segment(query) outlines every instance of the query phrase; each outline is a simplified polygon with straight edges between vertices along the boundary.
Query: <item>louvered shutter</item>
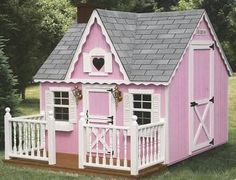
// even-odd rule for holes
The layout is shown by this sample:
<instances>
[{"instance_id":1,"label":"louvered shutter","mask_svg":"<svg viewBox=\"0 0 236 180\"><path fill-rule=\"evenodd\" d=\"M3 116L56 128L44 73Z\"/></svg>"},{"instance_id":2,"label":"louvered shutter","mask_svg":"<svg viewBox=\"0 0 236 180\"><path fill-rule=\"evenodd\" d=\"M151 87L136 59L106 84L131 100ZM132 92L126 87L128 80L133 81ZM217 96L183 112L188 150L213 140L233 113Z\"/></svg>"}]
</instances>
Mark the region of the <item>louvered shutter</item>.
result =
<instances>
[{"instance_id":1,"label":"louvered shutter","mask_svg":"<svg viewBox=\"0 0 236 180\"><path fill-rule=\"evenodd\" d=\"M123 100L124 106L124 126L130 126L132 120L133 110L133 98L132 94L126 93L124 93L124 102Z\"/></svg>"},{"instance_id":2,"label":"louvered shutter","mask_svg":"<svg viewBox=\"0 0 236 180\"><path fill-rule=\"evenodd\" d=\"M49 111L53 111L54 113L54 107L53 109L54 105L53 99L54 95L52 91L47 90L46 92L45 90L45 104L46 102L45 107L46 115L46 119L48 119L49 115Z\"/></svg>"},{"instance_id":3,"label":"louvered shutter","mask_svg":"<svg viewBox=\"0 0 236 180\"><path fill-rule=\"evenodd\" d=\"M83 71L86 72L91 72L91 66L90 57L88 53L83 53Z\"/></svg>"},{"instance_id":4,"label":"louvered shutter","mask_svg":"<svg viewBox=\"0 0 236 180\"><path fill-rule=\"evenodd\" d=\"M77 118L77 108L76 99L73 94L72 91L69 91L69 121L72 123L76 123L77 121L76 116Z\"/></svg>"},{"instance_id":5,"label":"louvered shutter","mask_svg":"<svg viewBox=\"0 0 236 180\"><path fill-rule=\"evenodd\" d=\"M154 123L159 121L160 119L160 94L153 94L152 97L152 120L153 118L152 122Z\"/></svg>"},{"instance_id":6,"label":"louvered shutter","mask_svg":"<svg viewBox=\"0 0 236 180\"><path fill-rule=\"evenodd\" d=\"M106 53L105 56L105 72L110 73L112 73L112 54L110 53Z\"/></svg>"}]
</instances>

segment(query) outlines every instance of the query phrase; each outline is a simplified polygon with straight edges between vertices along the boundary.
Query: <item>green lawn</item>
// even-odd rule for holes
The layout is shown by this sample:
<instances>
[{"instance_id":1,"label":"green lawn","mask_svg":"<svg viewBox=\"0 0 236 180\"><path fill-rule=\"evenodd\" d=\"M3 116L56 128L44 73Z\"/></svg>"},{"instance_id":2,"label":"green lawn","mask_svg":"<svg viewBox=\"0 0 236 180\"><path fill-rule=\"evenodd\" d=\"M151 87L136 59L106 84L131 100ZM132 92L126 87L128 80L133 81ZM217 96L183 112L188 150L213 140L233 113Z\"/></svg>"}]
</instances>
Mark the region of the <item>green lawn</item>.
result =
<instances>
[{"instance_id":1,"label":"green lawn","mask_svg":"<svg viewBox=\"0 0 236 180\"><path fill-rule=\"evenodd\" d=\"M236 76L230 77L229 96L229 143L208 152L204 153L192 158L181 162L168 168L169 169L160 174L156 174L144 179L158 179L171 180L171 179L178 180L183 179L204 180L202 179L211 180L211 179L228 180L226 179L232 180L236 179ZM54 172L25 168L21 168L13 167L5 165L0 161L0 179L8 180L15 179L55 179L103 179L106 177L98 176L91 176ZM37 86L32 86L27 89L26 94L27 100L20 105L19 110L21 114L33 114L38 113L38 97L39 95ZM4 152L0 153L0 158L3 158L3 153Z\"/></svg>"}]
</instances>

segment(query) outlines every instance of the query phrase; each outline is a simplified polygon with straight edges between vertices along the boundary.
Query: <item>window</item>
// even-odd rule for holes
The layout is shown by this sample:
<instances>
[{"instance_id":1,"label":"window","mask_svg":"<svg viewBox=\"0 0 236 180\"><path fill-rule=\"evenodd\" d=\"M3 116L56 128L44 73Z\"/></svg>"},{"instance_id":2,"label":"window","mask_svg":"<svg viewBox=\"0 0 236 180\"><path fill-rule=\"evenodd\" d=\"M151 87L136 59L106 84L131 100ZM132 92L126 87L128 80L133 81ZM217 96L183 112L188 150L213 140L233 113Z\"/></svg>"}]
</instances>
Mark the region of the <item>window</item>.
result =
<instances>
[{"instance_id":1,"label":"window","mask_svg":"<svg viewBox=\"0 0 236 180\"><path fill-rule=\"evenodd\" d=\"M137 116L138 118L137 122L138 122L139 126L140 125L151 123L151 111L152 107L151 103L152 99L151 94L133 94L133 114Z\"/></svg>"},{"instance_id":2,"label":"window","mask_svg":"<svg viewBox=\"0 0 236 180\"><path fill-rule=\"evenodd\" d=\"M68 121L69 119L69 93L67 92L61 92L55 91L54 94L54 117L56 121Z\"/></svg>"}]
</instances>

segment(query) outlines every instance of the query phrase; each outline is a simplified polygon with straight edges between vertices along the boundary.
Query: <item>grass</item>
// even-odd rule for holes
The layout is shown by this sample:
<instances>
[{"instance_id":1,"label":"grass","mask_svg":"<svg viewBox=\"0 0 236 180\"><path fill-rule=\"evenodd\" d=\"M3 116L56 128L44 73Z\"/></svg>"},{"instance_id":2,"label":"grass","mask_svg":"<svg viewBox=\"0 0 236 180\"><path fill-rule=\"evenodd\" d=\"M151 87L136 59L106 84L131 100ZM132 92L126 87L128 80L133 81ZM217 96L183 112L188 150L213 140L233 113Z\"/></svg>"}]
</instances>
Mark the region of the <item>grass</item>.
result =
<instances>
[{"instance_id":1,"label":"grass","mask_svg":"<svg viewBox=\"0 0 236 180\"><path fill-rule=\"evenodd\" d=\"M221 146L210 151L204 153L171 166L167 170L160 174L155 174L151 176L143 179L178 180L190 180L188 179L199 180L205 179L210 180L232 180L236 179L236 76L230 77L229 88L229 142L225 145ZM72 174L57 172L53 172L42 170L38 170L27 168L23 168L13 167L5 165L0 161L0 179L9 180L14 179L43 179L58 179L56 180L65 179L103 179L106 177L98 176L84 175ZM39 95L37 86L32 86L27 89L26 93L26 97L29 99L21 103L19 110L22 114L33 114L38 113L38 99ZM0 152L0 159L3 159L3 152Z\"/></svg>"}]
</instances>

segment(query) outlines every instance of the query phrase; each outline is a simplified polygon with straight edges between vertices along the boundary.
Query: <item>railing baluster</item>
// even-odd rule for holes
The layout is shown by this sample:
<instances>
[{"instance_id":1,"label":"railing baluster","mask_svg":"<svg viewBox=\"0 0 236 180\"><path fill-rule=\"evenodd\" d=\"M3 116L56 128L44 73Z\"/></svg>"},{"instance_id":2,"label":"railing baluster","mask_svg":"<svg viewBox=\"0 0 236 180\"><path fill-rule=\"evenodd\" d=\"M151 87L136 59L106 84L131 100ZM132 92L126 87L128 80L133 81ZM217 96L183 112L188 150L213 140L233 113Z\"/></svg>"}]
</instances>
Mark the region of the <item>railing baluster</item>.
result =
<instances>
[{"instance_id":1,"label":"railing baluster","mask_svg":"<svg viewBox=\"0 0 236 180\"><path fill-rule=\"evenodd\" d=\"M145 128L146 138L146 163L149 163L149 154L150 156L149 152L150 154L149 149L149 128Z\"/></svg>"},{"instance_id":2,"label":"railing baluster","mask_svg":"<svg viewBox=\"0 0 236 180\"><path fill-rule=\"evenodd\" d=\"M157 159L157 126L155 126L154 129L154 161L158 160Z\"/></svg>"},{"instance_id":3,"label":"railing baluster","mask_svg":"<svg viewBox=\"0 0 236 180\"><path fill-rule=\"evenodd\" d=\"M16 125L17 127L16 122L13 122L13 153L16 154L17 152L16 138Z\"/></svg>"},{"instance_id":4,"label":"railing baluster","mask_svg":"<svg viewBox=\"0 0 236 180\"><path fill-rule=\"evenodd\" d=\"M19 132L18 143L19 143L18 146L18 151L19 155L22 155L22 123L20 122L18 122L18 134Z\"/></svg>"},{"instance_id":5,"label":"railing baluster","mask_svg":"<svg viewBox=\"0 0 236 180\"><path fill-rule=\"evenodd\" d=\"M110 123L109 134L110 138L109 136L110 144L110 162L109 160L110 165L113 165L113 130L111 126L111 125Z\"/></svg>"},{"instance_id":6,"label":"railing baluster","mask_svg":"<svg viewBox=\"0 0 236 180\"><path fill-rule=\"evenodd\" d=\"M31 147L31 133L32 135L31 129L31 125L28 121L27 126L27 133L28 131L27 135L28 133L27 140L28 143L26 144L28 145L27 150L27 155L30 155Z\"/></svg>"},{"instance_id":7,"label":"railing baluster","mask_svg":"<svg viewBox=\"0 0 236 180\"><path fill-rule=\"evenodd\" d=\"M31 123L31 146L32 144L31 151L31 156L34 156L35 144L35 124L33 123Z\"/></svg>"},{"instance_id":8,"label":"railing baluster","mask_svg":"<svg viewBox=\"0 0 236 180\"><path fill-rule=\"evenodd\" d=\"M161 140L160 142L161 136L160 126L159 128L158 126L158 140L157 138L158 142L158 160L160 160L160 158L161 152L160 154L161 150L160 144Z\"/></svg>"},{"instance_id":9,"label":"railing baluster","mask_svg":"<svg viewBox=\"0 0 236 180\"><path fill-rule=\"evenodd\" d=\"M93 128L91 127L92 128L88 128L89 140L89 163L92 163L92 142Z\"/></svg>"},{"instance_id":10,"label":"railing baluster","mask_svg":"<svg viewBox=\"0 0 236 180\"><path fill-rule=\"evenodd\" d=\"M145 138L144 135L145 137L145 132L144 131L146 130L142 129L142 164L145 164Z\"/></svg>"},{"instance_id":11,"label":"railing baluster","mask_svg":"<svg viewBox=\"0 0 236 180\"><path fill-rule=\"evenodd\" d=\"M120 129L116 129L116 133L117 147L117 160L116 165L119 166L120 166Z\"/></svg>"},{"instance_id":12,"label":"railing baluster","mask_svg":"<svg viewBox=\"0 0 236 180\"><path fill-rule=\"evenodd\" d=\"M99 148L98 145L99 143L98 136L96 136L96 164L99 164L99 155L98 157L99 153L98 155ZM98 134L99 130L100 129L96 128L96 134Z\"/></svg>"},{"instance_id":13,"label":"railing baluster","mask_svg":"<svg viewBox=\"0 0 236 180\"><path fill-rule=\"evenodd\" d=\"M141 160L142 155L141 157L141 151L142 153L141 148L142 144L140 143L142 143L141 138L141 133L140 135L141 131L139 129L138 132L138 157L139 167L142 163L142 158Z\"/></svg>"},{"instance_id":14,"label":"railing baluster","mask_svg":"<svg viewBox=\"0 0 236 180\"><path fill-rule=\"evenodd\" d=\"M37 156L40 156L40 128L38 122L36 125L37 139Z\"/></svg>"},{"instance_id":15,"label":"railing baluster","mask_svg":"<svg viewBox=\"0 0 236 180\"><path fill-rule=\"evenodd\" d=\"M22 152L24 156L26 153L26 129L25 122L22 123L23 127L23 151Z\"/></svg>"},{"instance_id":16,"label":"railing baluster","mask_svg":"<svg viewBox=\"0 0 236 180\"><path fill-rule=\"evenodd\" d=\"M45 133L46 125L45 124L41 126L41 135L42 133L41 139L42 137L41 142L42 142L41 145L42 143L43 153L43 157L46 157L46 152L45 139Z\"/></svg>"},{"instance_id":17,"label":"railing baluster","mask_svg":"<svg viewBox=\"0 0 236 180\"><path fill-rule=\"evenodd\" d=\"M103 145L102 143L103 147L103 165L106 165L106 150L105 145L106 141L105 136L106 138L106 129L104 128L102 129L103 139Z\"/></svg>"},{"instance_id":18,"label":"railing baluster","mask_svg":"<svg viewBox=\"0 0 236 180\"><path fill-rule=\"evenodd\" d=\"M150 162L153 162L153 127L151 127L150 130Z\"/></svg>"},{"instance_id":19,"label":"railing baluster","mask_svg":"<svg viewBox=\"0 0 236 180\"><path fill-rule=\"evenodd\" d=\"M124 167L127 167L127 131L125 128L124 133Z\"/></svg>"}]
</instances>

